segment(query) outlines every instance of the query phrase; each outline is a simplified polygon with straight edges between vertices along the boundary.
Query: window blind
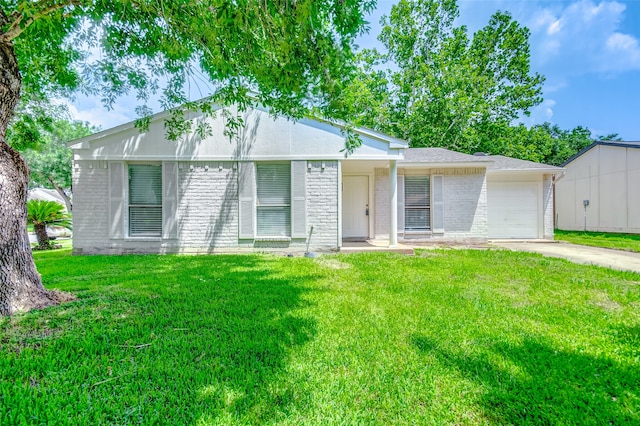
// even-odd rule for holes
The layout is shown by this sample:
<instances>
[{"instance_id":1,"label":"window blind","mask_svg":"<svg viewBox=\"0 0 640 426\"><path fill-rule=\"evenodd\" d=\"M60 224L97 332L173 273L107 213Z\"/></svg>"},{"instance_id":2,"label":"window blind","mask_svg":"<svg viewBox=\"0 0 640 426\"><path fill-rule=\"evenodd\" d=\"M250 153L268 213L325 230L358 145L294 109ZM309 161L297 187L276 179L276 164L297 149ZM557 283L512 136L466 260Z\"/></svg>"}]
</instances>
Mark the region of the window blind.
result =
<instances>
[{"instance_id":1,"label":"window blind","mask_svg":"<svg viewBox=\"0 0 640 426\"><path fill-rule=\"evenodd\" d=\"M134 236L155 236L160 237L162 234L162 167L159 165L139 165L137 164L128 166L129 176L129 235Z\"/></svg>"},{"instance_id":2,"label":"window blind","mask_svg":"<svg viewBox=\"0 0 640 426\"><path fill-rule=\"evenodd\" d=\"M431 221L430 212L430 184L428 176L405 176L404 181L405 221L405 230L429 230Z\"/></svg>"},{"instance_id":3,"label":"window blind","mask_svg":"<svg viewBox=\"0 0 640 426\"><path fill-rule=\"evenodd\" d=\"M282 164L274 164L266 163L256 165L257 205L257 227L256 231L258 236L291 236L291 168L290 163Z\"/></svg>"}]
</instances>

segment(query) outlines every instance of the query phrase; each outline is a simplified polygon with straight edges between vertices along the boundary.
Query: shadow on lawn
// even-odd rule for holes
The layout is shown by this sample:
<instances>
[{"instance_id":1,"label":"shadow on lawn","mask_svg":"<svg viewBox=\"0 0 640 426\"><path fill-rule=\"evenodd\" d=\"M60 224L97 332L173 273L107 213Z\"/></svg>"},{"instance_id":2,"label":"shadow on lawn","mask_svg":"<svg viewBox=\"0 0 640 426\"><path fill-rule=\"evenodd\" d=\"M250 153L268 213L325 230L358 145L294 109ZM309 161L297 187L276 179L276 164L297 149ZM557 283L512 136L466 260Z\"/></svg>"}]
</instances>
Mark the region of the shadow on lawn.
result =
<instances>
[{"instance_id":1,"label":"shadow on lawn","mask_svg":"<svg viewBox=\"0 0 640 426\"><path fill-rule=\"evenodd\" d=\"M16 384L9 394L39 423L67 417L71 423L162 423L231 422L250 423L263 422L286 413L296 397L293 385L287 384L285 368L289 351L314 337L315 321L298 313L307 303L300 297L307 291L304 283L318 278L309 272L300 272L295 262L304 260L254 256L218 256L185 257L161 256L90 257L68 259L71 264L94 263L95 280L72 270L59 280L67 283L65 290L80 291L80 300L76 303L36 314L65 328L54 339L32 351L25 352L17 359ZM45 398L33 400L29 384L36 383ZM122 275L109 274L114 268L122 270ZM0 384L12 379L0 374Z\"/></svg>"},{"instance_id":2,"label":"shadow on lawn","mask_svg":"<svg viewBox=\"0 0 640 426\"><path fill-rule=\"evenodd\" d=\"M640 424L638 409L640 382L640 371L635 367L622 365L609 359L582 354L555 350L547 344L532 340L525 340L521 345L511 346L501 344L483 348L474 354L456 352L452 350L439 348L427 336L413 336L413 343L423 353L435 356L443 365L452 367L466 379L479 383L483 392L480 402L487 419L496 424Z\"/></svg>"}]
</instances>

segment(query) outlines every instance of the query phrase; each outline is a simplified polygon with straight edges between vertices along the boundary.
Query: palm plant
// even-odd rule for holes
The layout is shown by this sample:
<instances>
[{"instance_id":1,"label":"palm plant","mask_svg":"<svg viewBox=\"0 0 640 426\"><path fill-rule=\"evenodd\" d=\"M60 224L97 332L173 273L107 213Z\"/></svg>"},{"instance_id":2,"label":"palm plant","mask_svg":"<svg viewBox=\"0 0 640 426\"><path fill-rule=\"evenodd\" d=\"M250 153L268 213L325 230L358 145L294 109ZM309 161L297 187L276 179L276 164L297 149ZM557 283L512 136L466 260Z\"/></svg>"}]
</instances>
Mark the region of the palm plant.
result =
<instances>
[{"instance_id":1,"label":"palm plant","mask_svg":"<svg viewBox=\"0 0 640 426\"><path fill-rule=\"evenodd\" d=\"M63 206L55 201L35 200L28 200L27 205L28 215L27 219L29 223L33 224L38 243L37 250L44 250L52 248L46 227L51 225L64 227L71 230L71 219L70 215L66 213Z\"/></svg>"}]
</instances>

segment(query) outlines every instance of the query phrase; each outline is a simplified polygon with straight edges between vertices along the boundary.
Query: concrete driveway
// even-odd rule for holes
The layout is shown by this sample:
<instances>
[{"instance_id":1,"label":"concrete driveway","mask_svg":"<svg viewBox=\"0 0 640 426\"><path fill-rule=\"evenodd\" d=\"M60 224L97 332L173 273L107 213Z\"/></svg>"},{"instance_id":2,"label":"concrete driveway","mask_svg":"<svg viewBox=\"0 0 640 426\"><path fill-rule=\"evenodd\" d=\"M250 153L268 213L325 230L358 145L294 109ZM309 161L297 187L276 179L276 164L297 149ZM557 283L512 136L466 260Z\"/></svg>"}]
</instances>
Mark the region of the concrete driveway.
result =
<instances>
[{"instance_id":1,"label":"concrete driveway","mask_svg":"<svg viewBox=\"0 0 640 426\"><path fill-rule=\"evenodd\" d=\"M566 259L575 263L597 265L613 269L640 273L640 253L629 252L595 247L586 246L560 242L502 242L492 242L491 245L515 251L522 251L538 253L551 257L562 258Z\"/></svg>"}]
</instances>

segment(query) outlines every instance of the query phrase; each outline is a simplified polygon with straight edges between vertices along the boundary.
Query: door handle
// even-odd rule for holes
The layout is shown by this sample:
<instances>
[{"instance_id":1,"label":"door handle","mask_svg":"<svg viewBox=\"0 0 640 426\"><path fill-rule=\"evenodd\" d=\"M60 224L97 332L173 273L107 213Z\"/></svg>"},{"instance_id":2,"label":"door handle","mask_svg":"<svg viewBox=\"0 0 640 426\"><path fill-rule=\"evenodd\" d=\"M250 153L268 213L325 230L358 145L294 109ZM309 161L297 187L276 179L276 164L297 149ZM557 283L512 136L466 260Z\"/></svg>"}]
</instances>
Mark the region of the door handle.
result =
<instances>
[{"instance_id":1,"label":"door handle","mask_svg":"<svg viewBox=\"0 0 640 426\"><path fill-rule=\"evenodd\" d=\"M365 215L368 216L369 216L369 208L368 203L366 206Z\"/></svg>"}]
</instances>

